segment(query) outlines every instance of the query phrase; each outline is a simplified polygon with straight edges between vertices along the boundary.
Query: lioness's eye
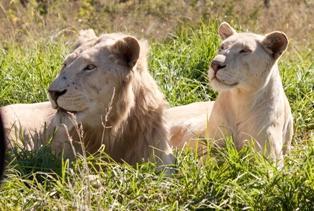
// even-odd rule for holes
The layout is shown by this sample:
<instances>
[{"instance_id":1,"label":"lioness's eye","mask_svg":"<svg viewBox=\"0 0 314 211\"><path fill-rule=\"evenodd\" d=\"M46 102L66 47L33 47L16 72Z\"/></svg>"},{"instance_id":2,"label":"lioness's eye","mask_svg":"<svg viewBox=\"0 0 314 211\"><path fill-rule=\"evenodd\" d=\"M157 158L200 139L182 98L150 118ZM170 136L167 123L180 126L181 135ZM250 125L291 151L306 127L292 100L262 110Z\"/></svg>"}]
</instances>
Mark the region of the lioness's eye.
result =
<instances>
[{"instance_id":1,"label":"lioness's eye","mask_svg":"<svg viewBox=\"0 0 314 211\"><path fill-rule=\"evenodd\" d=\"M83 70L83 71L87 71L92 70L96 68L96 66L92 64L90 64L86 66Z\"/></svg>"}]
</instances>

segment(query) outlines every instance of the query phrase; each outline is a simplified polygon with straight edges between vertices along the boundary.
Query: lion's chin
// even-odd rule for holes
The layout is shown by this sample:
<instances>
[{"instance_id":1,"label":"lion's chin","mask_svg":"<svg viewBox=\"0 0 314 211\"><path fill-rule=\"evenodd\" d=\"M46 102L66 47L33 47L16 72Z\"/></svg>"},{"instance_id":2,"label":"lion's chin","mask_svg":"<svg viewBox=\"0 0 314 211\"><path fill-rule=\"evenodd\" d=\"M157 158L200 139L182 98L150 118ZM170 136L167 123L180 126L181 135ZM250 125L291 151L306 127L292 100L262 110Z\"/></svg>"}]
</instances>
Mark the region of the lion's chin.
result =
<instances>
[{"instance_id":1,"label":"lion's chin","mask_svg":"<svg viewBox=\"0 0 314 211\"><path fill-rule=\"evenodd\" d=\"M55 101L51 100L49 100L51 104L52 108L56 109L57 110L59 111L57 112L66 113L76 114L82 111L73 110L64 108L56 103Z\"/></svg>"},{"instance_id":2,"label":"lion's chin","mask_svg":"<svg viewBox=\"0 0 314 211\"><path fill-rule=\"evenodd\" d=\"M210 86L211 84L212 88L218 91L230 90L231 89L237 86L238 84L238 82L231 83L227 83L221 80L216 77L213 77L210 81Z\"/></svg>"}]
</instances>

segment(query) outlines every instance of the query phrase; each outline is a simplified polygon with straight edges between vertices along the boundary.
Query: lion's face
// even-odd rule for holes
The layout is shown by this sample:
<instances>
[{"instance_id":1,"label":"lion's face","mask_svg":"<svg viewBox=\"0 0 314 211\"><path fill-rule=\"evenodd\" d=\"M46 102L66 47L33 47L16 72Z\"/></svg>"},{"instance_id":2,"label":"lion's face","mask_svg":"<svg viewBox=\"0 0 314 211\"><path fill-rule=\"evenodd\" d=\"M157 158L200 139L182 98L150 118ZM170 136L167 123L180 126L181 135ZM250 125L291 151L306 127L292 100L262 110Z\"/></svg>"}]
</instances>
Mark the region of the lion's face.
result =
<instances>
[{"instance_id":1,"label":"lion's face","mask_svg":"<svg viewBox=\"0 0 314 211\"><path fill-rule=\"evenodd\" d=\"M218 51L218 53L214 58L209 69L208 73L211 86L218 91L231 89L234 88L243 88L248 90L257 89L265 84L269 78L273 64L275 63L278 58L286 48L288 42L286 36L281 32L274 32L264 36L251 33L237 33L228 23L223 23L219 28L219 33L223 41Z\"/></svg>"},{"instance_id":2,"label":"lion's face","mask_svg":"<svg viewBox=\"0 0 314 211\"><path fill-rule=\"evenodd\" d=\"M56 79L52 83L48 89L50 102L54 108L75 114L79 120L84 121L88 117L89 119L100 118L111 105L112 100L122 87L128 83L130 73L139 56L139 42L134 38L129 36L118 34L105 34L98 38L94 34L92 37L83 35L84 39L80 39L81 45L67 56L64 61L64 65ZM93 120L98 122L96 119Z\"/></svg>"}]
</instances>

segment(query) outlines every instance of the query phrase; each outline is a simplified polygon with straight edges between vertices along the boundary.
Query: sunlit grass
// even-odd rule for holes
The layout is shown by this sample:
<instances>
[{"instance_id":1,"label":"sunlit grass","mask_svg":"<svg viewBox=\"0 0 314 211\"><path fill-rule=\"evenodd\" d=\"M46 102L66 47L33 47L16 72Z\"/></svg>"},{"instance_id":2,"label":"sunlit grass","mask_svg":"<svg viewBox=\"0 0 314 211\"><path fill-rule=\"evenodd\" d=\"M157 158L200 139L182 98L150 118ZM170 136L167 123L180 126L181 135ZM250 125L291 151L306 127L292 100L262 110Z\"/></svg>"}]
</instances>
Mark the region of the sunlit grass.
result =
<instances>
[{"instance_id":1,"label":"sunlit grass","mask_svg":"<svg viewBox=\"0 0 314 211\"><path fill-rule=\"evenodd\" d=\"M285 160L285 167L280 171L271 163L248 146L238 152L231 143L224 150L209 146L209 154L199 159L194 152L177 152L176 173L169 177L157 171L154 164L148 163L132 167L126 164L108 162L104 153L85 158L81 157L72 163L53 156L49 151L49 147L45 147L35 152L27 152L23 151L11 152L5 179L0 189L0 208L5 210L30 209L58 209L63 210L80 209L85 210L89 209L144 210L178 210L203 208L224 209L294 210L309 210L314 207L314 139L313 135L314 103L314 59L313 52L303 49L298 52L291 49L280 61L280 70L285 90L291 105L295 122L294 148ZM197 101L214 100L216 94L208 87L206 78L208 65L216 51L219 41L216 31L217 23L206 23L197 28L187 26L180 28L176 34L161 43L151 43L150 69L165 95L171 105L179 105ZM62 41L44 41L34 41L34 45L27 48L11 43L0 49L0 105L14 103L29 103L47 100L46 89L59 70L64 57L69 51L69 47Z\"/></svg>"}]
</instances>

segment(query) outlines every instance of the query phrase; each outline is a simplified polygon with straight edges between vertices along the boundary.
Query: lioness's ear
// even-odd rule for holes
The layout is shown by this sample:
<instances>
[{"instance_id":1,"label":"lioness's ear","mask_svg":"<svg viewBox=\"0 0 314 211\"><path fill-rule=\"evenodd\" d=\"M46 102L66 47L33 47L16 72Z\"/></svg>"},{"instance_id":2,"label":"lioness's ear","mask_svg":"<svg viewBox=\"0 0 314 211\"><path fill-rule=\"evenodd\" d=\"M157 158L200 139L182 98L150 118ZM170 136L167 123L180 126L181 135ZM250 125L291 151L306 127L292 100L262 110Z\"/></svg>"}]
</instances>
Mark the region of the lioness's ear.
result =
<instances>
[{"instance_id":1,"label":"lioness's ear","mask_svg":"<svg viewBox=\"0 0 314 211\"><path fill-rule=\"evenodd\" d=\"M118 56L121 59L131 68L135 65L139 57L140 50L140 46L138 40L133 37L129 36L117 41L112 47L112 49Z\"/></svg>"},{"instance_id":2,"label":"lioness's ear","mask_svg":"<svg viewBox=\"0 0 314 211\"><path fill-rule=\"evenodd\" d=\"M288 44L288 40L287 36L282 32L276 31L271 33L266 35L266 36L262 42L263 47L272 55L274 59L277 59L286 49Z\"/></svg>"},{"instance_id":3,"label":"lioness's ear","mask_svg":"<svg viewBox=\"0 0 314 211\"><path fill-rule=\"evenodd\" d=\"M218 32L220 36L223 40L236 33L236 30L231 27L227 22L222 22L224 23L221 23L218 29Z\"/></svg>"},{"instance_id":4,"label":"lioness's ear","mask_svg":"<svg viewBox=\"0 0 314 211\"><path fill-rule=\"evenodd\" d=\"M80 30L79 32L79 36L75 46L75 49L82 45L85 42L92 39L97 38L97 37L93 29L89 29L85 30Z\"/></svg>"}]
</instances>

